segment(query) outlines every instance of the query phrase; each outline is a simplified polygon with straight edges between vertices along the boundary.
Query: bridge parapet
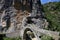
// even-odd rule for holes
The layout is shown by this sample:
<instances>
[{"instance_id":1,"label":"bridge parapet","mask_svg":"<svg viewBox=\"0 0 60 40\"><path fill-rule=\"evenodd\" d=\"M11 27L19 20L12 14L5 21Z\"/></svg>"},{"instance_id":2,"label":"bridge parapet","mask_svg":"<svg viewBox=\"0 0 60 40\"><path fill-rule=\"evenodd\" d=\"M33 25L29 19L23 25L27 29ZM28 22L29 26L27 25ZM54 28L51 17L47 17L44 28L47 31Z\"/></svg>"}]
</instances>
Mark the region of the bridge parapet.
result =
<instances>
[{"instance_id":1,"label":"bridge parapet","mask_svg":"<svg viewBox=\"0 0 60 40\"><path fill-rule=\"evenodd\" d=\"M47 30L41 29L39 28L34 25L29 25L29 27L28 26L24 28L29 28L34 31L35 33L35 35L36 33L38 37L38 31L40 34L39 35L43 34L46 35L53 37L53 39L58 40L60 38L59 33L59 32L54 31L56 32Z\"/></svg>"}]
</instances>

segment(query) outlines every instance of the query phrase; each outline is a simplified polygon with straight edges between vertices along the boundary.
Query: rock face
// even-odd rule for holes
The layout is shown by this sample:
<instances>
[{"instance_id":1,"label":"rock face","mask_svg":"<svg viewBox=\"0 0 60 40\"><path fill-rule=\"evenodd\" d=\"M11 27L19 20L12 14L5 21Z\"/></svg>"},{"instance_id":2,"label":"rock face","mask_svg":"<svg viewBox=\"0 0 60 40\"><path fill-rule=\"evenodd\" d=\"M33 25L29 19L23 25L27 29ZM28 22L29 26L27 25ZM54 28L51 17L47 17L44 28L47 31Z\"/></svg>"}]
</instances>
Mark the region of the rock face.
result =
<instances>
[{"instance_id":1,"label":"rock face","mask_svg":"<svg viewBox=\"0 0 60 40\"><path fill-rule=\"evenodd\" d=\"M26 1L26 3L28 3L26 6L25 3L22 2L22 1L19 1L19 2L17 1L18 4L20 5L19 2L22 2L22 3L24 6L23 7L26 7L26 9L23 10L20 10L20 8L19 9L18 8L16 9L16 7L20 7L17 5L14 4L14 5L11 6L5 10L3 10L3 12L2 12L2 19L1 19L2 20L1 23L3 23L5 21L5 23L9 24L7 22L8 21L3 19L8 14L10 17L9 19L10 20L10 26L9 27L7 25L5 27L2 27L3 29L2 32L7 34L6 35L7 37L15 37L15 36L21 36L22 37L22 40L23 40L24 37L22 36L27 35L25 34L27 31L31 31L32 30L33 33L35 35L35 38L32 39L32 40L35 40L35 39L40 40L39 36L40 36L41 29L40 32L38 32L39 31L38 29L40 29L40 28L43 29L45 26L48 26L47 23L46 23L47 21L43 18L43 15L42 15L43 14L41 10L41 4L40 4L40 0L30 0L30 1ZM32 5L32 8L30 9L28 7L30 7L30 5ZM32 1L32 4L30 2ZM30 12L30 10L32 11ZM8 17L6 19L8 18ZM29 5L28 4L29 4ZM22 5L21 5L22 6ZM15 6L15 7L14 6ZM28 10L27 10L28 9ZM8 28L7 28L8 27ZM6 28L6 29L5 28ZM26 30L26 31L25 31ZM25 32L25 33L24 33ZM44 33L44 32L43 33Z\"/></svg>"},{"instance_id":2,"label":"rock face","mask_svg":"<svg viewBox=\"0 0 60 40\"><path fill-rule=\"evenodd\" d=\"M12 29L17 30L17 29L20 29L20 26L23 25L22 22L24 23L23 20L24 20L24 18L26 18L25 20L25 24L29 24L27 23L27 20L28 22L31 21L31 23L35 24L36 26L39 26L40 28L43 28L43 25L42 24L44 24L43 19L41 18L42 17L41 10L39 5L41 5L41 3L39 4L39 0L37 0L37 1L35 0L35 1L34 0L31 0L29 1L27 0L27 1L20 1L18 2L18 0L17 1L15 0L14 2L13 1L9 1L9 2L11 2L12 5L12 2L15 3L13 5L10 6L8 4L4 4L6 6L8 5L9 6L9 8L7 7L7 9L5 10L5 8L3 9L4 6L1 9L3 9L4 11L2 12L2 15L4 19L2 19L2 25L4 25L7 26L7 24L3 22L8 22L5 20L4 19L7 19L9 17L5 18L5 15L7 15L7 14L10 15L10 20L11 22L10 22L10 27L8 28L9 31L11 29L12 32ZM16 6L17 8L20 8L16 5L18 3L18 5L23 6L24 4L25 6L23 8L22 9L18 9L17 11ZM28 8L28 6L31 7L30 9ZM8 3L8 0L5 1ZM24 10L23 8L26 7ZM27 11L30 10L31 12ZM34 4L31 4L31 2ZM23 9L24 11L21 10ZM20 3L22 3L22 5ZM27 8L29 9L27 10ZM23 2L25 2L23 3ZM27 5L26 4L27 3ZM30 4L28 5L28 4ZM37 4L37 6L36 5ZM27 18L29 18L27 19ZM5 29L3 28L3 29ZM13 28L11 29L11 28ZM34 1L34 2L33 1ZM38 2L38 3L37 3ZM35 5L35 6L34 5ZM32 7L31 7L32 6ZM32 10L33 9L33 10ZM30 19L31 18L31 19ZM13 25L12 24L13 24ZM41 25L40 25L41 24Z\"/></svg>"}]
</instances>

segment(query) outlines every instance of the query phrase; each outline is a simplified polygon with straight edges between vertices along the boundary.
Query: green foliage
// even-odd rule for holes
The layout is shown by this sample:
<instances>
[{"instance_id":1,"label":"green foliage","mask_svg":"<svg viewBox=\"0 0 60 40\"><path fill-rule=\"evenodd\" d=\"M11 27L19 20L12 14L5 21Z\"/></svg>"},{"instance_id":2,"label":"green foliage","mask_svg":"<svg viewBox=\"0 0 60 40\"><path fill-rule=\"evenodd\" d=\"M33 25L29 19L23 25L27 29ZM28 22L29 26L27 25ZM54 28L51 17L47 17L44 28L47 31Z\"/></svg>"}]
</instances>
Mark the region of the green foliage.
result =
<instances>
[{"instance_id":1,"label":"green foliage","mask_svg":"<svg viewBox=\"0 0 60 40\"><path fill-rule=\"evenodd\" d=\"M53 40L52 37L44 35L44 36L41 37L41 40Z\"/></svg>"},{"instance_id":2,"label":"green foliage","mask_svg":"<svg viewBox=\"0 0 60 40\"><path fill-rule=\"evenodd\" d=\"M45 28L53 31L60 31L60 2L51 2L49 3L48 3L44 5L43 6L45 14L46 19L48 20L49 24L48 28Z\"/></svg>"},{"instance_id":3,"label":"green foliage","mask_svg":"<svg viewBox=\"0 0 60 40\"><path fill-rule=\"evenodd\" d=\"M3 40L21 40L21 38L20 37L12 38L3 37Z\"/></svg>"}]
</instances>

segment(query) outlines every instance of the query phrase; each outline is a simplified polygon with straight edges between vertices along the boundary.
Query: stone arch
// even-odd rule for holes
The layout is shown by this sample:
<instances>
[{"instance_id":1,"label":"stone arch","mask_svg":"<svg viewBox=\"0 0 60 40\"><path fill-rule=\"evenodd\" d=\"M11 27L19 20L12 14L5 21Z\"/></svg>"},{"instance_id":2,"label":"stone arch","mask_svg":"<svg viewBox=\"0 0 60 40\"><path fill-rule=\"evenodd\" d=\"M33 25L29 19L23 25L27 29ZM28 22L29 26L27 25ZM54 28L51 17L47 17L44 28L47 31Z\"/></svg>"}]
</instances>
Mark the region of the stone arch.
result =
<instances>
[{"instance_id":1,"label":"stone arch","mask_svg":"<svg viewBox=\"0 0 60 40\"><path fill-rule=\"evenodd\" d=\"M28 40L26 39L27 35L27 31L30 31L32 34L31 33L32 37L33 38L37 38L37 36L36 36L34 31L32 30L30 29L32 28L26 28L23 33L23 40ZM30 40L32 40L31 38Z\"/></svg>"}]
</instances>

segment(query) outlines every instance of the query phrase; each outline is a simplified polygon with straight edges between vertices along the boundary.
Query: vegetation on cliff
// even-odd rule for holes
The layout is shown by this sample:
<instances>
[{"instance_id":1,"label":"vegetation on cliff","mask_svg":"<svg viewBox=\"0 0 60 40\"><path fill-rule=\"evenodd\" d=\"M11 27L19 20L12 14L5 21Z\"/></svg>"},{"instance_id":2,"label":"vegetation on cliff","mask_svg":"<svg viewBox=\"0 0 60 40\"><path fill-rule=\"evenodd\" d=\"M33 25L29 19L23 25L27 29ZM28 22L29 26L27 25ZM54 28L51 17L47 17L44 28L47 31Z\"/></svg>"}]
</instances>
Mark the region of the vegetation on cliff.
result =
<instances>
[{"instance_id":1,"label":"vegetation on cliff","mask_svg":"<svg viewBox=\"0 0 60 40\"><path fill-rule=\"evenodd\" d=\"M50 2L43 5L44 12L44 15L47 20L49 23L49 25L46 29L54 31L60 31L60 2Z\"/></svg>"}]
</instances>

